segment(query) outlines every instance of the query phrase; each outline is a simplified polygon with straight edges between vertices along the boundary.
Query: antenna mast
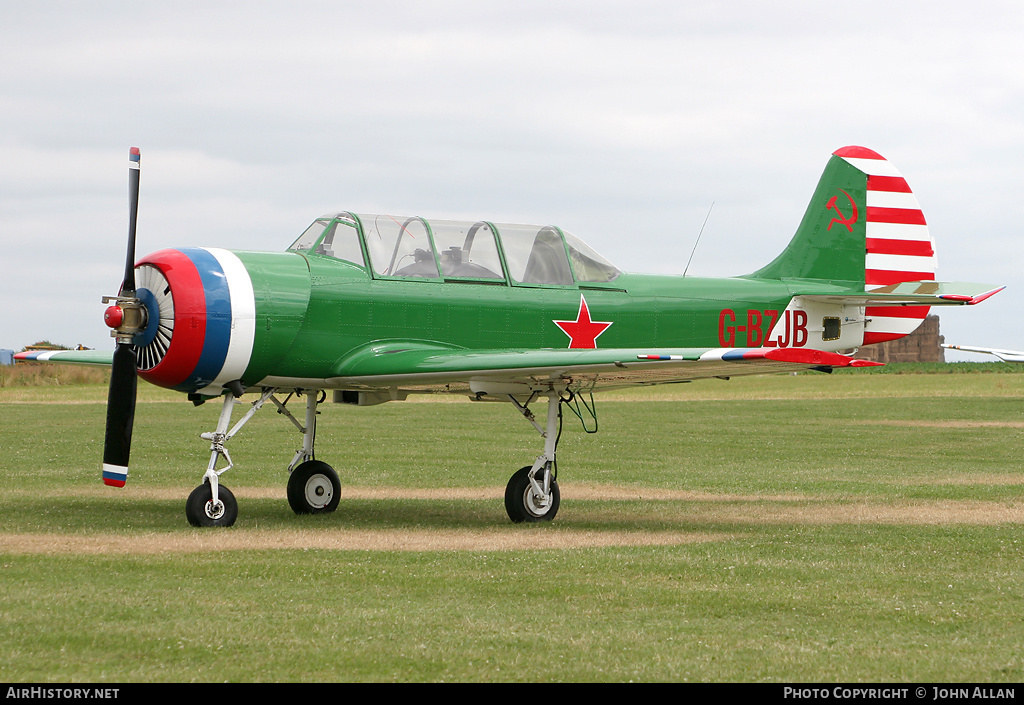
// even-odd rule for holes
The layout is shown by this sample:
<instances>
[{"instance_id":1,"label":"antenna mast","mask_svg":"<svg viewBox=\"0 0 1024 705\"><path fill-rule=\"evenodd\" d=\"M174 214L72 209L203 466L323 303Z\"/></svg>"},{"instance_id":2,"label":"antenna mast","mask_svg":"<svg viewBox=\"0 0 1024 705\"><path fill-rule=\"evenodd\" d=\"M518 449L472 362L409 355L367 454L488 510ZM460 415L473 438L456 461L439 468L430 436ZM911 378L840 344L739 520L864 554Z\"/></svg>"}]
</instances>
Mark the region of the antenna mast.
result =
<instances>
[{"instance_id":1,"label":"antenna mast","mask_svg":"<svg viewBox=\"0 0 1024 705\"><path fill-rule=\"evenodd\" d=\"M702 234L709 218L714 205L713 201L699 232L685 269L682 276L685 277Z\"/></svg>"}]
</instances>

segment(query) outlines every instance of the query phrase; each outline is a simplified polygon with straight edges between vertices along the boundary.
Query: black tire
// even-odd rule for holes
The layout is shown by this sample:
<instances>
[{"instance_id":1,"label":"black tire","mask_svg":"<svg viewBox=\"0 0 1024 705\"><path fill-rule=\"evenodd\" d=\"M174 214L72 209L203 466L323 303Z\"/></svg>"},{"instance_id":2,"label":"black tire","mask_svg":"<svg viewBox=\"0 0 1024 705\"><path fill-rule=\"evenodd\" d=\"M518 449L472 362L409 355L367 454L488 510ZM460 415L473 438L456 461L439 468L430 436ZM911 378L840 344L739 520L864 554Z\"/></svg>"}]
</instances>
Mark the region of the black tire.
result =
<instances>
[{"instance_id":1,"label":"black tire","mask_svg":"<svg viewBox=\"0 0 1024 705\"><path fill-rule=\"evenodd\" d=\"M219 484L218 491L219 504L215 507L212 501L212 488L208 482L204 482L191 493L186 502L186 517L191 525L197 527L230 527L235 523L238 513L238 505L233 493L225 486Z\"/></svg>"},{"instance_id":2,"label":"black tire","mask_svg":"<svg viewBox=\"0 0 1024 705\"><path fill-rule=\"evenodd\" d=\"M334 512L339 503L341 487L339 477L332 467L321 461L311 460L300 464L292 472L288 479L287 492L289 505L296 514L313 514Z\"/></svg>"},{"instance_id":3,"label":"black tire","mask_svg":"<svg viewBox=\"0 0 1024 705\"><path fill-rule=\"evenodd\" d=\"M508 516L515 523L529 523L553 520L559 508L560 502L560 493L557 481L551 480L551 502L545 507L539 506L534 499L534 494L529 481L530 466L522 468L512 476L506 488L505 497L505 505Z\"/></svg>"}]
</instances>

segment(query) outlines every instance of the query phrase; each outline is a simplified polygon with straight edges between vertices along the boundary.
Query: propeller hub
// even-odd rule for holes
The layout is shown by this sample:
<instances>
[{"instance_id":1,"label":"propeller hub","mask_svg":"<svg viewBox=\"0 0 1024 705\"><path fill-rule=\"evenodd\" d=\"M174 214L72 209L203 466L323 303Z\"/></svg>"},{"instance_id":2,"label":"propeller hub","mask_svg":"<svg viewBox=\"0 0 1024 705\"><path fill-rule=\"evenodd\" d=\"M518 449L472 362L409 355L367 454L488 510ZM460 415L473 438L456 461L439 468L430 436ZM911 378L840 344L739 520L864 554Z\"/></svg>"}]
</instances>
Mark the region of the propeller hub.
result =
<instances>
[{"instance_id":1,"label":"propeller hub","mask_svg":"<svg viewBox=\"0 0 1024 705\"><path fill-rule=\"evenodd\" d=\"M140 299L133 295L120 295L115 297L103 296L103 303L110 303L104 314L104 321L112 329L111 336L116 338L119 343L133 344L133 338L145 329L148 321L148 311Z\"/></svg>"},{"instance_id":2,"label":"propeller hub","mask_svg":"<svg viewBox=\"0 0 1024 705\"><path fill-rule=\"evenodd\" d=\"M115 304L108 307L104 314L104 321L107 326L113 329L116 329L122 325L124 318L124 310L119 306Z\"/></svg>"}]
</instances>

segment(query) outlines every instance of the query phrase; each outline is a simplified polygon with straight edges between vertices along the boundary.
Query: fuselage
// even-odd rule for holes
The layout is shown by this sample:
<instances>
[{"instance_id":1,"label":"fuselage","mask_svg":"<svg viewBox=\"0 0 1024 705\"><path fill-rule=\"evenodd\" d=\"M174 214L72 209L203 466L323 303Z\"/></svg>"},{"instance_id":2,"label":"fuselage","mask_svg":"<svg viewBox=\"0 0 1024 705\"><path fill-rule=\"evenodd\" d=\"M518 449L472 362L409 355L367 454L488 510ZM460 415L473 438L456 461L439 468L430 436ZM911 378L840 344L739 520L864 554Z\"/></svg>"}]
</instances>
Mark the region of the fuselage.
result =
<instances>
[{"instance_id":1,"label":"fuselage","mask_svg":"<svg viewBox=\"0 0 1024 705\"><path fill-rule=\"evenodd\" d=\"M252 387L270 380L317 380L319 384L344 389L348 360L368 346L401 345L402 341L473 351L522 349L621 348L812 347L826 351L860 346L864 318L849 306L816 313L813 303L794 306L794 294L786 281L743 277L717 279L623 273L570 235L556 228L445 221L432 227L421 219L407 219L383 246L372 238L386 239L388 232L363 225L369 217L345 213L321 218L289 251L276 253L193 248L160 251L139 259L140 297L146 301L151 321L138 340L141 376L156 385L215 396L233 379ZM419 239L410 234L410 221L420 226ZM825 318L846 318L830 330ZM332 247L324 247L325 238L334 233ZM346 247L337 235L351 237ZM403 255L403 238L411 244ZM823 294L833 288L821 282Z\"/></svg>"}]
</instances>

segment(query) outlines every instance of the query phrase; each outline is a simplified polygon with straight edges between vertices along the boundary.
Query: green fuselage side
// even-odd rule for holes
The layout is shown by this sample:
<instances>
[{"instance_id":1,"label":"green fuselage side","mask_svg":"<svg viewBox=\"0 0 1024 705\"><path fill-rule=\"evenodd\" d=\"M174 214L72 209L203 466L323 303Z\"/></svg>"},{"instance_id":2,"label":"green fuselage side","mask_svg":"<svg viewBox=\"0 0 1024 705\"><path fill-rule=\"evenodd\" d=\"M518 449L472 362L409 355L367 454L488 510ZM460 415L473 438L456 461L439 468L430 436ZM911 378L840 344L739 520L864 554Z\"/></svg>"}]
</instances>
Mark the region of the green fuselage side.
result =
<instances>
[{"instance_id":1,"label":"green fuselage side","mask_svg":"<svg viewBox=\"0 0 1024 705\"><path fill-rule=\"evenodd\" d=\"M469 350L528 349L568 349L571 339L554 321L577 321L583 296L592 321L610 323L595 342L598 348L748 347L760 345L769 332L769 323L785 310L792 296L785 282L742 278L713 279L623 273L610 283L579 286L531 286L461 281L371 278L364 268L328 257L290 253L236 252L253 278L257 320L253 356L244 378L254 380L271 375L282 377L334 377L344 373L341 362L349 352L378 341L416 341ZM749 311L759 312L756 325L747 326Z\"/></svg>"}]
</instances>

